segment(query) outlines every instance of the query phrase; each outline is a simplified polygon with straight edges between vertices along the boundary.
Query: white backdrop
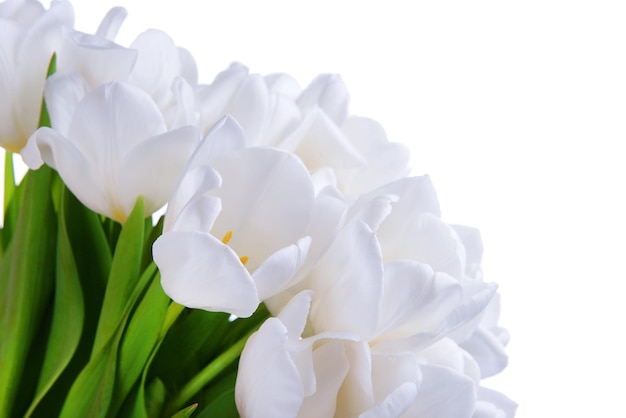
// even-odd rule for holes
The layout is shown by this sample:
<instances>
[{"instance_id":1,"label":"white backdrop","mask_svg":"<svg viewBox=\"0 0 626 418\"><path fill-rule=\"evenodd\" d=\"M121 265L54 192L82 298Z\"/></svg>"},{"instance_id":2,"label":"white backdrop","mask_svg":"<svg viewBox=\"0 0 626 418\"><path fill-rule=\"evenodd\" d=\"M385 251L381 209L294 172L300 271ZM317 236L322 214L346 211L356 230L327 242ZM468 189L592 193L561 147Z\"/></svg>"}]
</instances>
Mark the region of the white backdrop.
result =
<instances>
[{"instance_id":1,"label":"white backdrop","mask_svg":"<svg viewBox=\"0 0 626 418\"><path fill-rule=\"evenodd\" d=\"M391 141L403 142L412 148L414 174L430 173L439 194L444 220L479 227L483 233L485 278L499 283L503 301L502 324L511 330L510 365L501 375L484 382L503 392L520 404L518 417L626 416L624 402L626 363L624 283L626 279L626 155L621 146L626 140L626 8L616 1L528 0L521 2L494 0L423 2L387 1L191 1L74 0L77 29L93 32L109 7L124 5L130 13L117 41L125 45L146 28L161 28L196 57L202 82L207 83L232 61L240 61L256 73L289 72L304 86L319 72L340 73L352 95L351 113L374 118L384 125Z\"/></svg>"}]
</instances>

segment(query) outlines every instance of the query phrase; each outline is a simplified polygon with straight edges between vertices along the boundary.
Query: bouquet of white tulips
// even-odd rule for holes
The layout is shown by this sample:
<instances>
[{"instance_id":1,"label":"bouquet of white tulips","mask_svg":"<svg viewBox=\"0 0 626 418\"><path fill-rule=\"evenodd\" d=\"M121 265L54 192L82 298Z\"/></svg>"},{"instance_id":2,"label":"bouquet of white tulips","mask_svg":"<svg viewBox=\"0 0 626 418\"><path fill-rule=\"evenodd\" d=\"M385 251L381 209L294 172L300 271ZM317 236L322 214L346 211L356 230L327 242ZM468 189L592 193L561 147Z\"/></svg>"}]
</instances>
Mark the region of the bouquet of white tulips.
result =
<instances>
[{"instance_id":1,"label":"bouquet of white tulips","mask_svg":"<svg viewBox=\"0 0 626 418\"><path fill-rule=\"evenodd\" d=\"M499 300L495 284L483 281L480 266L483 247L477 229L442 222L435 190L427 176L410 177L406 147L389 141L377 121L348 114L349 93L338 75L319 75L304 89L288 74L257 75L234 63L207 85L198 84L195 59L162 31L148 29L127 48L114 42L126 14L124 8L111 9L93 35L73 30L74 12L69 1L54 1L47 9L35 0L8 0L0 4L0 144L6 151L4 178L4 220L0 235L0 416L5 417L333 417L514 417L516 405L503 395L481 386L481 379L499 373L506 365L507 331L498 326ZM14 156L31 168L20 182L14 172Z\"/></svg>"}]
</instances>

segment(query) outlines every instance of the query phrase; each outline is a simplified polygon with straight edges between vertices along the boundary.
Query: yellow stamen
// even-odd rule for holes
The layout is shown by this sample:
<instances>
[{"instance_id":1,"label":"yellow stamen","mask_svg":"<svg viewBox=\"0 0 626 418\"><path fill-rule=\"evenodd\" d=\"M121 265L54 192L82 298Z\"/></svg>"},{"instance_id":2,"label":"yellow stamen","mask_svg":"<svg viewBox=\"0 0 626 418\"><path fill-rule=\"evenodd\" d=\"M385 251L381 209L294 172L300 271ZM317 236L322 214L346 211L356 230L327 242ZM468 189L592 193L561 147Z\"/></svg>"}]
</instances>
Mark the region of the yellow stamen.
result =
<instances>
[{"instance_id":1,"label":"yellow stamen","mask_svg":"<svg viewBox=\"0 0 626 418\"><path fill-rule=\"evenodd\" d=\"M231 239L233 234L232 231L228 231L225 235L222 240L223 244L228 244L228 243Z\"/></svg>"},{"instance_id":2,"label":"yellow stamen","mask_svg":"<svg viewBox=\"0 0 626 418\"><path fill-rule=\"evenodd\" d=\"M226 245L227 245L230 240L231 240L233 233L232 231L228 231L224 236L222 240L222 243ZM249 258L248 256L241 256L240 259L241 263L244 265L248 262Z\"/></svg>"}]
</instances>

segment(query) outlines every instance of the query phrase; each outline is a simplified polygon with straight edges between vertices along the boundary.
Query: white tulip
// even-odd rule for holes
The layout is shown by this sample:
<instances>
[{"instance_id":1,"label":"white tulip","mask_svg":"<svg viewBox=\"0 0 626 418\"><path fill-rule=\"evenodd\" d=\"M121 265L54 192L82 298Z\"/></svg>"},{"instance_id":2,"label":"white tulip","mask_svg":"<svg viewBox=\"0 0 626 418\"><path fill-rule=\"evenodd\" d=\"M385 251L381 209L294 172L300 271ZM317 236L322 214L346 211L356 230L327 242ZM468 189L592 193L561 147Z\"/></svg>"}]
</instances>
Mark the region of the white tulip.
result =
<instances>
[{"instance_id":1,"label":"white tulip","mask_svg":"<svg viewBox=\"0 0 626 418\"><path fill-rule=\"evenodd\" d=\"M336 209L323 198L316 199L310 177L302 162L290 153L276 149L246 147L244 134L233 119L227 118L215 126L189 161L185 174L169 202L163 234L154 245L154 259L160 270L164 289L172 299L185 306L215 311L224 311L240 316L250 316L260 301L275 295L293 284L298 278L297 272L306 264L311 244L311 235L318 235L317 243L328 241L328 236L334 233L333 218L340 216L342 208Z\"/></svg>"},{"instance_id":2,"label":"white tulip","mask_svg":"<svg viewBox=\"0 0 626 418\"><path fill-rule=\"evenodd\" d=\"M88 207L119 222L124 222L132 210L139 196L144 197L146 217L163 206L178 181L181 172L200 139L198 128L188 127L168 132L160 111L150 97L143 91L127 83L115 82L98 87L87 94L78 104L71 118L66 136L50 128L41 128L34 133L22 153L23 160L34 170L45 163L57 170L67 187Z\"/></svg>"},{"instance_id":3,"label":"white tulip","mask_svg":"<svg viewBox=\"0 0 626 418\"><path fill-rule=\"evenodd\" d=\"M12 152L20 152L30 136L38 126L44 88L49 64L53 54L60 47L64 28L72 28L74 20L74 12L69 2L63 1L53 2L49 10L44 10L40 3L34 0L8 0L0 5L0 92L0 146Z\"/></svg>"},{"instance_id":4,"label":"white tulip","mask_svg":"<svg viewBox=\"0 0 626 418\"><path fill-rule=\"evenodd\" d=\"M218 75L212 84L201 88L199 99L202 109L201 124L206 130L225 115L230 114L240 123L248 138L248 145L266 145L290 151L302 159L308 170L326 185L335 185L347 193L364 193L408 174L408 152L403 145L389 142L382 127L373 120L348 115L349 96L341 79L335 75L320 75L303 92L292 78L284 74L278 74L265 77L249 73L247 68L240 64L234 64Z\"/></svg>"}]
</instances>

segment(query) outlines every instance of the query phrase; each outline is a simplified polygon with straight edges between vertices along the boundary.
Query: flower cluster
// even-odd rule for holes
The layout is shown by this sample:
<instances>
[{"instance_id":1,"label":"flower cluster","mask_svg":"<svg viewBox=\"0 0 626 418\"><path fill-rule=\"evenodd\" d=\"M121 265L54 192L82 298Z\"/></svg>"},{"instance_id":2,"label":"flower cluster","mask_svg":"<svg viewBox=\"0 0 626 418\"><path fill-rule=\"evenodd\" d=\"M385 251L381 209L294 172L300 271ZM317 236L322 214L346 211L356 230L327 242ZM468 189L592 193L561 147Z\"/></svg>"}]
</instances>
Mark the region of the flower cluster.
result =
<instances>
[{"instance_id":1,"label":"flower cluster","mask_svg":"<svg viewBox=\"0 0 626 418\"><path fill-rule=\"evenodd\" d=\"M499 300L495 284L483 281L480 266L483 246L477 229L444 223L433 185L427 176L410 176L409 153L403 145L388 140L382 127L374 120L350 115L348 91L339 75L319 75L304 89L288 74L259 76L237 62L218 75L210 85L198 84L194 58L162 31L146 30L128 48L115 43L116 33L126 15L122 8L112 8L93 35L73 31L73 10L67 1L55 1L46 11L36 0L8 0L0 5L0 146L20 154L31 170L47 165L57 171L64 184L87 208L124 225L141 197L145 217L167 204L162 233L152 247L153 260L159 269L163 291L175 302L186 307L249 318L263 304L271 315L247 341L240 358L234 396L239 414L248 417L340 416L383 417L514 417L515 405L502 394L481 386L481 379L499 373L507 364L508 333L498 325ZM49 127L36 128L43 96L49 116ZM52 54L56 69L46 80Z\"/></svg>"}]
</instances>

